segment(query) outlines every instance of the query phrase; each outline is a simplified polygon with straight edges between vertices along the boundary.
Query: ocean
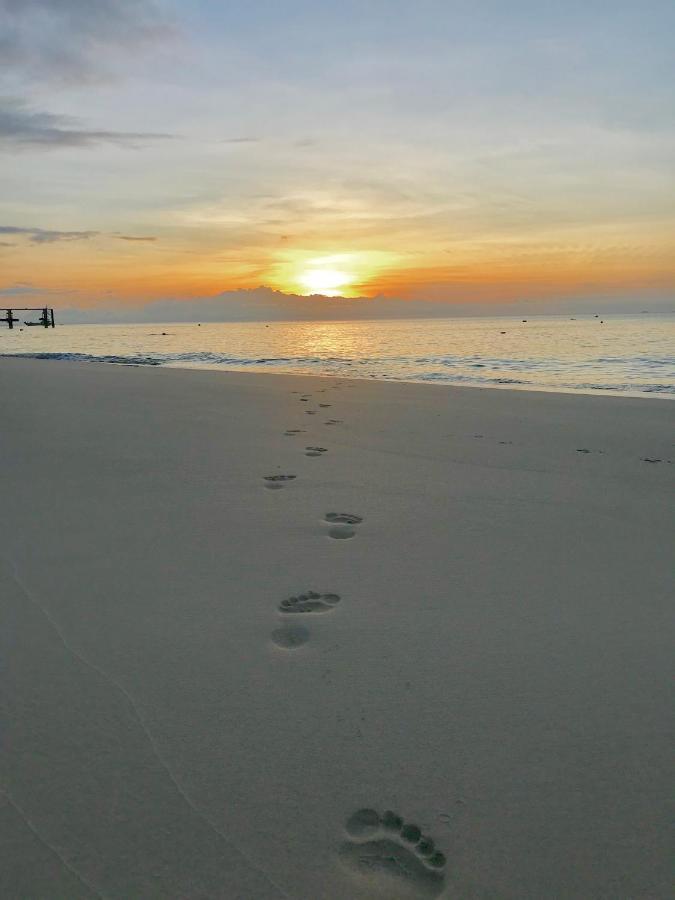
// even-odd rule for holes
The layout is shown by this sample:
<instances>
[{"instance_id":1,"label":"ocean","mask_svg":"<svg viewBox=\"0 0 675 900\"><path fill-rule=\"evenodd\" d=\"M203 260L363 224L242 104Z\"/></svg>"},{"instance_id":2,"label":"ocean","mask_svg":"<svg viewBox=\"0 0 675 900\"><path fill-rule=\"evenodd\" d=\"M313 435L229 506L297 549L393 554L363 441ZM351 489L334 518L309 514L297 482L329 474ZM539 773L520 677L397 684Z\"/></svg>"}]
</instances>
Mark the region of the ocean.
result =
<instances>
[{"instance_id":1,"label":"ocean","mask_svg":"<svg viewBox=\"0 0 675 900\"><path fill-rule=\"evenodd\" d=\"M0 329L0 354L52 360L80 360L120 364L307 374L563 392L597 393L675 398L675 313L628 316L522 317L424 319L326 322L212 323L207 324L59 325L54 329L30 328Z\"/></svg>"}]
</instances>

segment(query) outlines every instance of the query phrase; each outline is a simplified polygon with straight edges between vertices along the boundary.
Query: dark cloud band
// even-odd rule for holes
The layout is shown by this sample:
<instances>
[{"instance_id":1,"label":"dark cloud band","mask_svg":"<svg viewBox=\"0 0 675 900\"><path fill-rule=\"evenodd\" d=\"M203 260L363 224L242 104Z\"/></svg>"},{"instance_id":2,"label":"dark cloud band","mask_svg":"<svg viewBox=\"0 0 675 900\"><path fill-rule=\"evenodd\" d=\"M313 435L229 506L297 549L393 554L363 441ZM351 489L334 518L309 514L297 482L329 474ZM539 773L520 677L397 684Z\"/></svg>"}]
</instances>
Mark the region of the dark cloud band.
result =
<instances>
[{"instance_id":1,"label":"dark cloud band","mask_svg":"<svg viewBox=\"0 0 675 900\"><path fill-rule=\"evenodd\" d=\"M135 148L148 141L167 140L175 137L169 134L145 132L126 132L107 130L77 128L77 120L43 111L33 111L22 101L16 98L0 98L0 148L5 150L27 148L40 148L49 149L69 147L87 147L103 144L113 144L118 146Z\"/></svg>"},{"instance_id":2,"label":"dark cloud band","mask_svg":"<svg viewBox=\"0 0 675 900\"><path fill-rule=\"evenodd\" d=\"M116 234L113 236L120 240L131 242L154 242L158 239L154 236L137 236L120 234Z\"/></svg>"},{"instance_id":3,"label":"dark cloud band","mask_svg":"<svg viewBox=\"0 0 675 900\"><path fill-rule=\"evenodd\" d=\"M70 231L50 230L38 228L25 228L13 226L0 226L0 234L19 235L27 236L30 242L38 244L51 243L62 241L72 241L87 240L98 235L99 231Z\"/></svg>"}]
</instances>

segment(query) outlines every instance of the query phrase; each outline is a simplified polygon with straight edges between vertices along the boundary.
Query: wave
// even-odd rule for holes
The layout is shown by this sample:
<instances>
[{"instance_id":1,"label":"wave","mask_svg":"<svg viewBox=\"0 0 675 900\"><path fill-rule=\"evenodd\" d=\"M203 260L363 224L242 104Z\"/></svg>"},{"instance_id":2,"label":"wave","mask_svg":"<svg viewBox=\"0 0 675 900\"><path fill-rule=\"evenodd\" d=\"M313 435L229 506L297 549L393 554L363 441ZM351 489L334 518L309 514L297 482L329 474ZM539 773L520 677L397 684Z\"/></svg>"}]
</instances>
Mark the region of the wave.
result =
<instances>
[{"instance_id":1,"label":"wave","mask_svg":"<svg viewBox=\"0 0 675 900\"><path fill-rule=\"evenodd\" d=\"M529 384L533 384L533 382L520 379L500 377L493 377L473 375L468 375L441 373L425 373L407 377L400 380L429 381L434 381L446 383L487 384L518 384L522 385Z\"/></svg>"},{"instance_id":2,"label":"wave","mask_svg":"<svg viewBox=\"0 0 675 900\"><path fill-rule=\"evenodd\" d=\"M610 363L610 358L567 364L555 359L494 359L477 356L439 356L417 357L400 356L360 357L317 356L239 357L203 351L160 354L96 354L73 352L29 352L3 353L0 357L100 363L135 366L241 369L270 369L299 374L344 375L392 380L485 386L523 386L548 390L675 395L675 385L661 382L647 383L636 381L631 376L639 373L636 364L638 359L612 358L615 369L611 382L596 382L592 376L600 374L598 365ZM581 376L585 373L592 378L571 382L564 379L565 372ZM642 362L643 368L664 364L665 360L645 358Z\"/></svg>"},{"instance_id":3,"label":"wave","mask_svg":"<svg viewBox=\"0 0 675 900\"><path fill-rule=\"evenodd\" d=\"M21 352L17 353L8 353L0 354L0 358L19 358L49 360L56 360L113 363L113 364L138 366L142 365L155 366L161 366L161 362L153 357L141 356L98 355L70 352L38 352L34 353Z\"/></svg>"}]
</instances>

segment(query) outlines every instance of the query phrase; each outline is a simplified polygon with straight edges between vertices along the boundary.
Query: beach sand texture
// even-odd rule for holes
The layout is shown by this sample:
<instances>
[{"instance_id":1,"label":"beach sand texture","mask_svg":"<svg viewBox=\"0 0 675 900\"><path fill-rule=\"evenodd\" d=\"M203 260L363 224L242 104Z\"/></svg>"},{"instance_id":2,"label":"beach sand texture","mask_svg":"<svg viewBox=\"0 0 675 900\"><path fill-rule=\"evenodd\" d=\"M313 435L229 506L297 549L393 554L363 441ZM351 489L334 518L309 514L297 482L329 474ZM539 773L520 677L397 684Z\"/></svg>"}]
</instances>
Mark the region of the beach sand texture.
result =
<instances>
[{"instance_id":1,"label":"beach sand texture","mask_svg":"<svg viewBox=\"0 0 675 900\"><path fill-rule=\"evenodd\" d=\"M0 898L207 898L345 900L416 898L670 898L668 807L672 744L673 420L671 402L283 376L211 373L27 360L0 360L0 525Z\"/></svg>"}]
</instances>

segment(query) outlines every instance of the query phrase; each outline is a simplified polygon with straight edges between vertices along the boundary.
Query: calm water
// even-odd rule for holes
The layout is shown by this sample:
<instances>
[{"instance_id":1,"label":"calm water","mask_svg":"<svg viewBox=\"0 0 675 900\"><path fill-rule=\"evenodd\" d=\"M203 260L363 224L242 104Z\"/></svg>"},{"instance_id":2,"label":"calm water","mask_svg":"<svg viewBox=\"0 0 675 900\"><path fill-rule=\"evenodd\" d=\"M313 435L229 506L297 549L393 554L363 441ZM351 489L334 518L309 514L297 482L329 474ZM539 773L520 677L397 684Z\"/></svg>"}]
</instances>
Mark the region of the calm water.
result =
<instances>
[{"instance_id":1,"label":"calm water","mask_svg":"<svg viewBox=\"0 0 675 900\"><path fill-rule=\"evenodd\" d=\"M600 391L667 397L675 397L675 315L607 316L603 324L595 317L536 317L524 322L519 318L323 322L136 325L57 326L55 330L36 328L0 330L0 353L52 359L78 359L142 365L297 373L561 391Z\"/></svg>"}]
</instances>

